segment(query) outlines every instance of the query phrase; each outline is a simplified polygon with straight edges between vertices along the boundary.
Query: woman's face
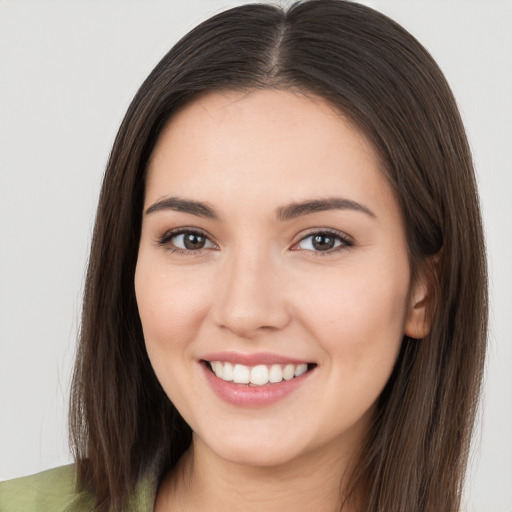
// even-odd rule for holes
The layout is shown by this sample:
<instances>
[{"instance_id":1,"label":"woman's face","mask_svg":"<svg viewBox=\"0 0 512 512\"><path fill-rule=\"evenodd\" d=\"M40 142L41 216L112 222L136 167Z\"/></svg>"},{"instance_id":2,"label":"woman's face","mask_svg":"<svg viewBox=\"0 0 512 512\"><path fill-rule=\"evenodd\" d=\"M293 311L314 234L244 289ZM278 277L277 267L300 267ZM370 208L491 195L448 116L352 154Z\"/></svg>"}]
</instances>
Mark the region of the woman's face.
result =
<instances>
[{"instance_id":1,"label":"woman's face","mask_svg":"<svg viewBox=\"0 0 512 512\"><path fill-rule=\"evenodd\" d=\"M324 100L282 91L210 93L182 109L165 127L153 152L148 170L141 236L135 280L136 295L149 358L162 387L195 433L195 442L228 461L252 465L276 465L318 452L350 454L366 433L376 400L392 372L404 332L414 337L422 326L421 288L410 291L411 284L404 230L397 201L369 141Z\"/></svg>"}]
</instances>

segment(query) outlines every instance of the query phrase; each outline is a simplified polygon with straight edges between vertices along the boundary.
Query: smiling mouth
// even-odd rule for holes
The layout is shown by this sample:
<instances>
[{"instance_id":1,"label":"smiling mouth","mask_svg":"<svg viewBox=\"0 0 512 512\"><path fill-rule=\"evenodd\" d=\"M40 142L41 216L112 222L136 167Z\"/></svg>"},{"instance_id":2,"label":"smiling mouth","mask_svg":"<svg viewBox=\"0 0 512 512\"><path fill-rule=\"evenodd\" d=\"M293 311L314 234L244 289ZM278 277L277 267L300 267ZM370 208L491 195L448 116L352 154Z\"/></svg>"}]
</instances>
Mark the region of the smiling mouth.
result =
<instances>
[{"instance_id":1,"label":"smiling mouth","mask_svg":"<svg viewBox=\"0 0 512 512\"><path fill-rule=\"evenodd\" d=\"M237 384L245 384L251 386L265 386L279 383L283 381L289 381L306 373L316 367L316 363L286 364L280 364L247 366L242 364L233 364L229 362L217 361L203 361L209 370L217 377L227 382L233 382Z\"/></svg>"}]
</instances>

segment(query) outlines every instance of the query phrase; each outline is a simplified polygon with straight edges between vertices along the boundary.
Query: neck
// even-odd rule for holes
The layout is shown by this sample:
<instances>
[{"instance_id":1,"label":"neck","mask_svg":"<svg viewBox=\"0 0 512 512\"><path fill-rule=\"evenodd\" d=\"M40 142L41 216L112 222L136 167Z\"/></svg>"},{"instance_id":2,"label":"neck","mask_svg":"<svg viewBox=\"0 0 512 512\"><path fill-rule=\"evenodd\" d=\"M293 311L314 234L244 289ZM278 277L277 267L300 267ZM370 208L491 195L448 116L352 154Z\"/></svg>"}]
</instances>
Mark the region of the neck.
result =
<instances>
[{"instance_id":1,"label":"neck","mask_svg":"<svg viewBox=\"0 0 512 512\"><path fill-rule=\"evenodd\" d=\"M344 498L347 492L348 479L353 469L352 459L354 454L341 454L330 446L313 454L305 455L288 463L277 466L265 467L242 466L218 457L195 436L192 445L182 458L177 466L164 480L160 488L155 506L155 512L161 512L187 510L205 510L212 511L241 510L245 512L262 511L271 512L285 510L327 512L355 512L362 509L356 493L349 500Z\"/></svg>"}]
</instances>

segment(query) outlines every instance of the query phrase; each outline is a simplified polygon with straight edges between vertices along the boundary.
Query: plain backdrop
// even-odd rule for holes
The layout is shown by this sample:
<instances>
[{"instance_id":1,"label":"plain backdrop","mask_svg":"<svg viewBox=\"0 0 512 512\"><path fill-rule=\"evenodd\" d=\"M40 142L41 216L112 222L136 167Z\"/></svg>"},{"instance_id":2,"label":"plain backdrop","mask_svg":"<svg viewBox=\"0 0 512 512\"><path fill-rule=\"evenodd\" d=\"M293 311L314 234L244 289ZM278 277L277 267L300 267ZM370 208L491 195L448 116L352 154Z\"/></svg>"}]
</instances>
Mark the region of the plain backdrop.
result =
<instances>
[{"instance_id":1,"label":"plain backdrop","mask_svg":"<svg viewBox=\"0 0 512 512\"><path fill-rule=\"evenodd\" d=\"M174 42L199 22L225 8L244 3L219 0L160 1L156 0L0 0L0 480L32 473L72 461L67 447L66 412L71 368L74 355L85 267L101 177L117 128L139 84ZM470 138L478 174L488 246L491 292L491 333L481 420L473 447L464 510L471 512L512 512L512 344L510 335L512 307L512 203L512 0L401 0L377 0L367 3L400 22L426 46L443 69L457 97Z\"/></svg>"}]
</instances>

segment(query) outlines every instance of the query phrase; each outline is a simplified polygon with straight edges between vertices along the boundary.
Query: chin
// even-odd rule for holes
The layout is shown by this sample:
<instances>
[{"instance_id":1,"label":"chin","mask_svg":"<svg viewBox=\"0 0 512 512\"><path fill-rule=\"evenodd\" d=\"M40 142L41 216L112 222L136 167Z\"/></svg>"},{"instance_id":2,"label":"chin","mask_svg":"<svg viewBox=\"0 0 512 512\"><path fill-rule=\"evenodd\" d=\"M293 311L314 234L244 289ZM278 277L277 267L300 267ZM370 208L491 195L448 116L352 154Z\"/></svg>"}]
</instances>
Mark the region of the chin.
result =
<instances>
[{"instance_id":1,"label":"chin","mask_svg":"<svg viewBox=\"0 0 512 512\"><path fill-rule=\"evenodd\" d=\"M287 450L282 448L277 450L271 447L263 447L259 446L238 446L220 447L216 452L217 455L229 462L240 466L256 468L271 468L285 465L300 457L296 450Z\"/></svg>"},{"instance_id":2,"label":"chin","mask_svg":"<svg viewBox=\"0 0 512 512\"><path fill-rule=\"evenodd\" d=\"M214 435L208 435L203 439L195 433L194 442L198 444L206 445L209 452L224 460L241 466L266 468L280 466L292 461L307 452L307 447L298 440L294 439L281 433L277 434L272 433L253 430L247 433L240 431L236 435L232 432Z\"/></svg>"}]
</instances>

